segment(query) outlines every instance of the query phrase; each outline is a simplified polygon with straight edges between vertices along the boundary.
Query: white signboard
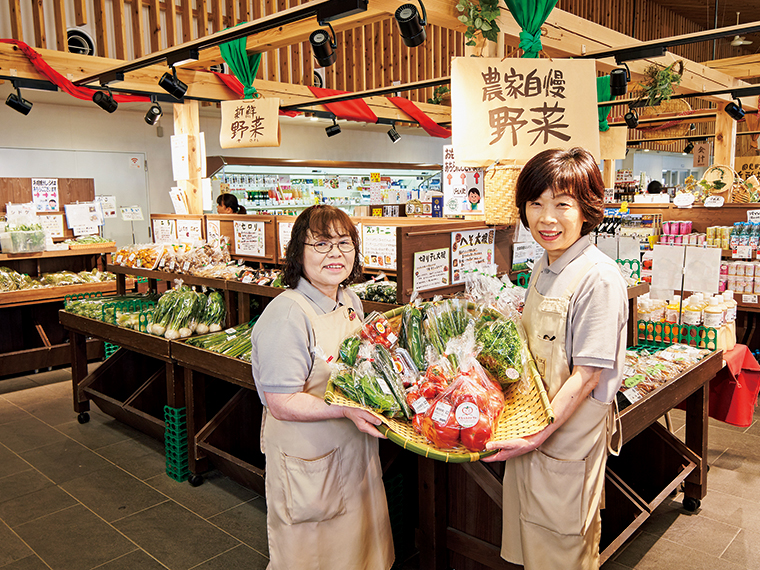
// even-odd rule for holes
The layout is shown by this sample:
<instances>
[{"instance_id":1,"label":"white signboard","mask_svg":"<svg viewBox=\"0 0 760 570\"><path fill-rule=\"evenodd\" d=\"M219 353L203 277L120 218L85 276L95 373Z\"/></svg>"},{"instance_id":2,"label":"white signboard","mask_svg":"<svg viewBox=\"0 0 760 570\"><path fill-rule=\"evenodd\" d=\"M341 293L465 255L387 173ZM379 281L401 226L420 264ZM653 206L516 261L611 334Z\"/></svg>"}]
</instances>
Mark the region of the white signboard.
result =
<instances>
[{"instance_id":1,"label":"white signboard","mask_svg":"<svg viewBox=\"0 0 760 570\"><path fill-rule=\"evenodd\" d=\"M104 218L117 218L117 211L116 196L96 196L95 199L96 202L100 202L102 207L103 211Z\"/></svg>"},{"instance_id":2,"label":"white signboard","mask_svg":"<svg viewBox=\"0 0 760 570\"><path fill-rule=\"evenodd\" d=\"M130 206L126 207L120 207L121 216L123 221L140 221L144 220L143 214L140 206Z\"/></svg>"},{"instance_id":3,"label":"white signboard","mask_svg":"<svg viewBox=\"0 0 760 570\"><path fill-rule=\"evenodd\" d=\"M293 226L293 222L278 222L278 240L280 252L280 258L284 259L286 255L286 251L290 238Z\"/></svg>"},{"instance_id":4,"label":"white signboard","mask_svg":"<svg viewBox=\"0 0 760 570\"><path fill-rule=\"evenodd\" d=\"M256 221L234 221L234 237L235 253L239 255L247 255L260 257L265 255L265 223Z\"/></svg>"},{"instance_id":5,"label":"white signboard","mask_svg":"<svg viewBox=\"0 0 760 570\"><path fill-rule=\"evenodd\" d=\"M200 219L193 219L189 220L185 219L178 219L176 228L177 238L182 242L193 242L202 239L202 220Z\"/></svg>"},{"instance_id":6,"label":"white signboard","mask_svg":"<svg viewBox=\"0 0 760 570\"><path fill-rule=\"evenodd\" d=\"M747 218L748 222L755 223L760 223L760 210L748 210L747 213Z\"/></svg>"},{"instance_id":7,"label":"white signboard","mask_svg":"<svg viewBox=\"0 0 760 570\"><path fill-rule=\"evenodd\" d=\"M478 166L489 165L498 160L510 159L524 162L547 149L584 147L599 161L601 157L598 129L588 127L598 125L598 111L596 93L596 63L592 60L564 59L536 59L457 57L452 60L451 86L452 92L452 139L458 166Z\"/></svg>"},{"instance_id":8,"label":"white signboard","mask_svg":"<svg viewBox=\"0 0 760 570\"><path fill-rule=\"evenodd\" d=\"M484 195L483 168L458 167L455 162L453 145L443 145L443 192L444 196L443 209L443 216L449 216L465 214L469 215L484 215Z\"/></svg>"},{"instance_id":9,"label":"white signboard","mask_svg":"<svg viewBox=\"0 0 760 570\"><path fill-rule=\"evenodd\" d=\"M87 224L89 225L72 226L72 231L75 236L81 236L94 235L99 233L98 226L94 224Z\"/></svg>"},{"instance_id":10,"label":"white signboard","mask_svg":"<svg viewBox=\"0 0 760 570\"><path fill-rule=\"evenodd\" d=\"M38 179L34 178L31 180L32 192L32 200L35 206L36 211L59 211L58 179Z\"/></svg>"},{"instance_id":11,"label":"white signboard","mask_svg":"<svg viewBox=\"0 0 760 570\"><path fill-rule=\"evenodd\" d=\"M97 226L103 224L103 218L102 209L100 203L94 202L89 203L71 204L64 205L68 227L72 229L79 226Z\"/></svg>"},{"instance_id":12,"label":"white signboard","mask_svg":"<svg viewBox=\"0 0 760 570\"><path fill-rule=\"evenodd\" d=\"M396 270L396 226L383 226L363 225L362 230L362 249L365 268L371 268Z\"/></svg>"},{"instance_id":13,"label":"white signboard","mask_svg":"<svg viewBox=\"0 0 760 570\"><path fill-rule=\"evenodd\" d=\"M35 207L33 202L21 204L6 203L6 217L9 228L10 227L21 225L30 225L36 223Z\"/></svg>"},{"instance_id":14,"label":"white signboard","mask_svg":"<svg viewBox=\"0 0 760 570\"><path fill-rule=\"evenodd\" d=\"M464 283L464 271L476 268L484 268L494 263L494 252L495 232L494 228L460 232L451 232L452 270L452 284Z\"/></svg>"},{"instance_id":15,"label":"white signboard","mask_svg":"<svg viewBox=\"0 0 760 570\"><path fill-rule=\"evenodd\" d=\"M442 248L440 249L432 250L414 253L414 265L413 288L416 292L448 286L450 284L449 267L449 248Z\"/></svg>"},{"instance_id":16,"label":"white signboard","mask_svg":"<svg viewBox=\"0 0 760 570\"><path fill-rule=\"evenodd\" d=\"M42 226L42 229L52 238L59 238L64 237L64 233L63 214L57 214L53 215L37 215L38 221Z\"/></svg>"},{"instance_id":17,"label":"white signboard","mask_svg":"<svg viewBox=\"0 0 760 570\"><path fill-rule=\"evenodd\" d=\"M154 243L171 243L177 240L175 219L153 219L152 223Z\"/></svg>"}]
</instances>

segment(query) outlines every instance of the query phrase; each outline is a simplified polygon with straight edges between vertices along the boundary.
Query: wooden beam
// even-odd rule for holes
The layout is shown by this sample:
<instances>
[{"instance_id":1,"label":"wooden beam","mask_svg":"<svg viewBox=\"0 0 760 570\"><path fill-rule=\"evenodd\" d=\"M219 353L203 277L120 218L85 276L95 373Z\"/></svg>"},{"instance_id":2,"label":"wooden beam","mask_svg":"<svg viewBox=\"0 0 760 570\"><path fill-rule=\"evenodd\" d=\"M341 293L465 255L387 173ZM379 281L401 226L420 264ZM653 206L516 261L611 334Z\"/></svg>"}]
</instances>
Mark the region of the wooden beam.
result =
<instances>
[{"instance_id":1,"label":"wooden beam","mask_svg":"<svg viewBox=\"0 0 760 570\"><path fill-rule=\"evenodd\" d=\"M11 24L11 37L16 40L23 41L23 34L21 16L20 0L9 0L9 4Z\"/></svg>"},{"instance_id":2,"label":"wooden beam","mask_svg":"<svg viewBox=\"0 0 760 570\"><path fill-rule=\"evenodd\" d=\"M176 5L175 0L166 0L165 4L166 8L165 10L166 26L167 48L170 48L177 45L176 16Z\"/></svg>"},{"instance_id":3,"label":"wooden beam","mask_svg":"<svg viewBox=\"0 0 760 570\"><path fill-rule=\"evenodd\" d=\"M208 11L207 0L197 0L197 10L198 36L203 37L209 34L208 25L209 20L208 17Z\"/></svg>"},{"instance_id":4,"label":"wooden beam","mask_svg":"<svg viewBox=\"0 0 760 570\"><path fill-rule=\"evenodd\" d=\"M161 12L159 5L159 0L150 0L149 9L149 25L150 29L149 31L151 50L153 52L161 50L161 31L162 27L160 22Z\"/></svg>"},{"instance_id":5,"label":"wooden beam","mask_svg":"<svg viewBox=\"0 0 760 570\"><path fill-rule=\"evenodd\" d=\"M67 40L66 12L65 9L65 0L54 0L54 17L55 21L56 43L57 49L60 51L68 51Z\"/></svg>"},{"instance_id":6,"label":"wooden beam","mask_svg":"<svg viewBox=\"0 0 760 570\"><path fill-rule=\"evenodd\" d=\"M721 108L717 112L715 126L714 153L714 164L719 165L725 165L733 167L735 160L736 137L737 131L737 122L733 119Z\"/></svg>"},{"instance_id":7,"label":"wooden beam","mask_svg":"<svg viewBox=\"0 0 760 570\"><path fill-rule=\"evenodd\" d=\"M131 4L132 36L134 57L137 58L144 56L144 42L145 38L143 18L142 7L143 9L142 2L132 0Z\"/></svg>"},{"instance_id":8,"label":"wooden beam","mask_svg":"<svg viewBox=\"0 0 760 570\"><path fill-rule=\"evenodd\" d=\"M183 43L191 41L196 36L193 32L193 24L191 0L181 0L180 4L181 10L182 33Z\"/></svg>"},{"instance_id":9,"label":"wooden beam","mask_svg":"<svg viewBox=\"0 0 760 570\"><path fill-rule=\"evenodd\" d=\"M223 28L223 5L222 0L212 0L212 8L213 30L214 33L221 31Z\"/></svg>"},{"instance_id":10,"label":"wooden beam","mask_svg":"<svg viewBox=\"0 0 760 570\"><path fill-rule=\"evenodd\" d=\"M113 0L112 3L113 21L114 27L115 51L116 58L123 60L128 59L126 53L126 24L124 14L125 4L124 0Z\"/></svg>"},{"instance_id":11,"label":"wooden beam","mask_svg":"<svg viewBox=\"0 0 760 570\"><path fill-rule=\"evenodd\" d=\"M76 26L83 26L87 24L87 20L86 5L85 0L74 0L75 22Z\"/></svg>"},{"instance_id":12,"label":"wooden beam","mask_svg":"<svg viewBox=\"0 0 760 570\"><path fill-rule=\"evenodd\" d=\"M760 77L760 54L755 54L747 55L710 61L704 63L706 66L733 77L741 79L750 79Z\"/></svg>"},{"instance_id":13,"label":"wooden beam","mask_svg":"<svg viewBox=\"0 0 760 570\"><path fill-rule=\"evenodd\" d=\"M174 129L175 135L184 135L188 137L188 153L187 157L191 179L177 181L179 187L184 190L187 198L189 214L203 214L203 206L201 180L201 162L205 160L205 156L201 156L199 117L199 106L198 101L187 101L183 104L173 104Z\"/></svg>"},{"instance_id":14,"label":"wooden beam","mask_svg":"<svg viewBox=\"0 0 760 570\"><path fill-rule=\"evenodd\" d=\"M109 56L108 49L108 38L105 8L105 0L94 0L95 35L96 47L95 49L96 55L102 58L106 58Z\"/></svg>"},{"instance_id":15,"label":"wooden beam","mask_svg":"<svg viewBox=\"0 0 760 570\"><path fill-rule=\"evenodd\" d=\"M45 30L44 15L43 0L32 0L32 6L33 24L35 40L35 46L41 48L46 48L47 46Z\"/></svg>"}]
</instances>

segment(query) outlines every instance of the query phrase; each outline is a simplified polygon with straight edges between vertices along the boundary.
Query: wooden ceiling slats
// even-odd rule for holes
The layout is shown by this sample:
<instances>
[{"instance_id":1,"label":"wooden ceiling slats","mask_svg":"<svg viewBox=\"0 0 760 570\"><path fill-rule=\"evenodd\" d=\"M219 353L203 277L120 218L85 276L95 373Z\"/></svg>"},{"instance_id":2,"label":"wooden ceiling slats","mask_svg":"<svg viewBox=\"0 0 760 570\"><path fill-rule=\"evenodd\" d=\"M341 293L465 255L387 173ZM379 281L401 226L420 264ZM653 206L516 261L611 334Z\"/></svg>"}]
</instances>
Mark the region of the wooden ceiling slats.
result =
<instances>
[{"instance_id":1,"label":"wooden ceiling slats","mask_svg":"<svg viewBox=\"0 0 760 570\"><path fill-rule=\"evenodd\" d=\"M143 57L144 53L145 31L143 21L143 7L142 2L131 2L132 41L133 54L135 58Z\"/></svg>"},{"instance_id":2,"label":"wooden ceiling slats","mask_svg":"<svg viewBox=\"0 0 760 570\"><path fill-rule=\"evenodd\" d=\"M159 51L162 49L161 32L161 14L158 0L150 0L148 26L149 24L149 30L148 34L150 39L151 52Z\"/></svg>"},{"instance_id":3,"label":"wooden ceiling slats","mask_svg":"<svg viewBox=\"0 0 760 570\"><path fill-rule=\"evenodd\" d=\"M11 35L12 39L23 41L23 34L21 14L20 0L9 0Z\"/></svg>"},{"instance_id":4,"label":"wooden ceiling slats","mask_svg":"<svg viewBox=\"0 0 760 570\"><path fill-rule=\"evenodd\" d=\"M32 7L33 25L35 41L36 45L43 48L47 48L47 43L45 31L43 0L32 0Z\"/></svg>"},{"instance_id":5,"label":"wooden ceiling slats","mask_svg":"<svg viewBox=\"0 0 760 570\"><path fill-rule=\"evenodd\" d=\"M123 60L128 59L126 47L127 46L126 39L125 2L124 0L112 0L112 7L114 31L115 51L115 58Z\"/></svg>"},{"instance_id":6,"label":"wooden ceiling slats","mask_svg":"<svg viewBox=\"0 0 760 570\"><path fill-rule=\"evenodd\" d=\"M67 40L66 13L64 0L54 0L53 6L54 8L54 20L56 35L56 49L60 51L68 51Z\"/></svg>"}]
</instances>

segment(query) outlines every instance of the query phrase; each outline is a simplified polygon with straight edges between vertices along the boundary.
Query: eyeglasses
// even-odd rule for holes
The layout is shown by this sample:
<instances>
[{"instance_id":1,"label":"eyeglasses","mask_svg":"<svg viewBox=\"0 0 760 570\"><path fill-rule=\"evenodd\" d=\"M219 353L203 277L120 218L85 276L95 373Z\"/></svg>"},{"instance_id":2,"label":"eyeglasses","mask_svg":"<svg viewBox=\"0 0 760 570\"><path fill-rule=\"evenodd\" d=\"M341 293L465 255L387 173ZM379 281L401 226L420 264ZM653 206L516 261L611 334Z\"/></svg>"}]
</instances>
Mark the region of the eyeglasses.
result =
<instances>
[{"instance_id":1,"label":"eyeglasses","mask_svg":"<svg viewBox=\"0 0 760 570\"><path fill-rule=\"evenodd\" d=\"M351 240L341 240L340 242L334 243L327 241L319 241L315 243L310 243L304 242L305 245L312 246L317 253L324 254L329 254L335 245L342 253L349 253L355 251L355 246Z\"/></svg>"}]
</instances>

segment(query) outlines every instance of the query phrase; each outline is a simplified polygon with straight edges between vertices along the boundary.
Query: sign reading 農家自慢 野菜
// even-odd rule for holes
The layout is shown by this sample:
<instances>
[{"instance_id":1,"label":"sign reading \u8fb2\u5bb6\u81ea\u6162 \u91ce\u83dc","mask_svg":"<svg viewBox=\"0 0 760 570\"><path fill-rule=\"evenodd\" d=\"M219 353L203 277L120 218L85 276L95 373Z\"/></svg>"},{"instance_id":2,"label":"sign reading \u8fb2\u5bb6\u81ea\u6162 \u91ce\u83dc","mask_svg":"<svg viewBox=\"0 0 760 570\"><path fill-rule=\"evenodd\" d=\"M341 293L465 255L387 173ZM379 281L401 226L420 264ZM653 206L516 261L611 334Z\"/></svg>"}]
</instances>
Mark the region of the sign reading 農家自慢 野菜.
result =
<instances>
[{"instance_id":1,"label":"sign reading \u8fb2\u5bb6\u81ea\u6162 \u91ce\u83dc","mask_svg":"<svg viewBox=\"0 0 760 570\"><path fill-rule=\"evenodd\" d=\"M361 229L362 241L362 252L364 260L364 267L368 268L396 270L396 226L378 226L363 224Z\"/></svg>"},{"instance_id":2,"label":"sign reading \u8fb2\u5bb6\u81ea\u6162 \u91ce\u83dc","mask_svg":"<svg viewBox=\"0 0 760 570\"><path fill-rule=\"evenodd\" d=\"M485 270L494 263L494 255L495 229L485 229L456 232L451 232L452 284L459 284L464 282L465 272L475 269Z\"/></svg>"},{"instance_id":3,"label":"sign reading \u8fb2\u5bb6\u81ea\u6162 \u91ce\u83dc","mask_svg":"<svg viewBox=\"0 0 760 570\"><path fill-rule=\"evenodd\" d=\"M456 164L453 145L443 145L443 216L466 215L484 215L484 197L483 168L461 167Z\"/></svg>"},{"instance_id":4,"label":"sign reading \u8fb2\u5bb6\u81ea\u6162 \u91ce\u83dc","mask_svg":"<svg viewBox=\"0 0 760 570\"><path fill-rule=\"evenodd\" d=\"M256 99L221 101L221 114L220 147L225 148L256 147L275 147L280 146L279 111L280 98L268 97L263 97Z\"/></svg>"},{"instance_id":5,"label":"sign reading \u8fb2\u5bb6\u81ea\u6162 \u91ce\u83dc","mask_svg":"<svg viewBox=\"0 0 760 570\"><path fill-rule=\"evenodd\" d=\"M453 59L451 79L452 95L452 139L458 166L487 166L498 160L515 160L523 163L545 149L583 147L599 160L600 155L595 62L591 60L488 58L457 57Z\"/></svg>"},{"instance_id":6,"label":"sign reading \u8fb2\u5bb6\u81ea\u6162 \u91ce\u83dc","mask_svg":"<svg viewBox=\"0 0 760 570\"><path fill-rule=\"evenodd\" d=\"M253 221L234 221L234 234L235 254L240 255L247 255L261 257L265 256L265 223Z\"/></svg>"},{"instance_id":7,"label":"sign reading \u8fb2\u5bb6\u81ea\u6162 \u91ce\u83dc","mask_svg":"<svg viewBox=\"0 0 760 570\"><path fill-rule=\"evenodd\" d=\"M450 284L449 267L449 248L440 248L442 249L431 250L414 253L414 267L413 288L416 292L448 286Z\"/></svg>"}]
</instances>

